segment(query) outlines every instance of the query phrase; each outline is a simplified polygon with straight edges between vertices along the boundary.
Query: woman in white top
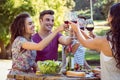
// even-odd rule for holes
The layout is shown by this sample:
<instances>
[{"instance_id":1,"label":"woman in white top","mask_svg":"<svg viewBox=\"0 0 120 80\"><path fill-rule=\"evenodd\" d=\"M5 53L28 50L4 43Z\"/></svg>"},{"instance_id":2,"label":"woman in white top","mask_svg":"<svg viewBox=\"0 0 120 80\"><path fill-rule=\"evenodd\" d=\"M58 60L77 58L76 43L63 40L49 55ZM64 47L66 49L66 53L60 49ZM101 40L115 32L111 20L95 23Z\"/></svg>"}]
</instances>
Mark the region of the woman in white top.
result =
<instances>
[{"instance_id":1,"label":"woman in white top","mask_svg":"<svg viewBox=\"0 0 120 80\"><path fill-rule=\"evenodd\" d=\"M110 29L106 36L102 37L96 37L93 39L85 39L82 34L80 30L79 31L79 27L78 24L76 24L72 22L70 22L70 24L74 32L75 32L80 43L84 46L91 49L94 49L101 52L100 56L101 68L101 80L120 80L120 3L116 3L118 4L114 4L110 9L108 16L108 21L110 24Z\"/></svg>"}]
</instances>

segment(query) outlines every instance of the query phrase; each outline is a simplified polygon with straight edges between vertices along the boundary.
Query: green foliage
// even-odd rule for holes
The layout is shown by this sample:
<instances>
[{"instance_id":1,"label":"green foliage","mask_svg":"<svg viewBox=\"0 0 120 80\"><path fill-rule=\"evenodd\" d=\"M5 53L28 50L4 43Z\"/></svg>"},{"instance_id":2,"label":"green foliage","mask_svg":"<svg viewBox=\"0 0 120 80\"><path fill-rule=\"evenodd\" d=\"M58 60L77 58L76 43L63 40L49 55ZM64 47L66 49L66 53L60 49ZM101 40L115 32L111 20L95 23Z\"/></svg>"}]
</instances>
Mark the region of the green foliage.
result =
<instances>
[{"instance_id":1,"label":"green foliage","mask_svg":"<svg viewBox=\"0 0 120 80\"><path fill-rule=\"evenodd\" d=\"M77 11L77 14L80 15L84 16L89 19L90 17L90 9L86 9L88 10L81 10Z\"/></svg>"},{"instance_id":2,"label":"green foliage","mask_svg":"<svg viewBox=\"0 0 120 80\"><path fill-rule=\"evenodd\" d=\"M84 10L91 9L89 8L90 4L89 1L91 0L74 0L76 4L74 9L76 10L74 11Z\"/></svg>"},{"instance_id":3,"label":"green foliage","mask_svg":"<svg viewBox=\"0 0 120 80\"><path fill-rule=\"evenodd\" d=\"M65 6L69 9L73 9L73 6L75 6L75 4L73 0L66 0L66 2Z\"/></svg>"},{"instance_id":4,"label":"green foliage","mask_svg":"<svg viewBox=\"0 0 120 80\"><path fill-rule=\"evenodd\" d=\"M38 20L39 14L39 12L44 11L42 10L50 9L54 11L55 13L54 18L55 16L55 27L61 25L59 24L63 23L63 21L64 13L68 12L70 10L72 10L70 9L74 6L74 2L72 2L74 0L71 0L71 2L66 1L68 0L33 0L36 1L33 5L37 5L35 6L36 12L35 19L37 22L34 23L37 25L37 29L39 29L38 24L39 26ZM69 5L69 6L66 5L70 4Z\"/></svg>"},{"instance_id":5,"label":"green foliage","mask_svg":"<svg viewBox=\"0 0 120 80\"><path fill-rule=\"evenodd\" d=\"M95 33L99 36L104 36L108 30L101 30L103 29L100 30L96 32Z\"/></svg>"},{"instance_id":6,"label":"green foliage","mask_svg":"<svg viewBox=\"0 0 120 80\"><path fill-rule=\"evenodd\" d=\"M5 44L9 43L9 37L10 39L9 31L9 27L16 15L20 13L21 12L26 11L33 15L35 14L35 13L32 6L31 7L31 2L27 2L23 0L22 0L18 3L17 1L19 0L15 1L17 0L6 0L5 2L1 3L0 8L0 13L1 11L0 15L0 19L1 17L0 22L0 28L1 26L0 33L0 38ZM26 4L23 4L24 3Z\"/></svg>"},{"instance_id":7,"label":"green foliage","mask_svg":"<svg viewBox=\"0 0 120 80\"><path fill-rule=\"evenodd\" d=\"M108 11L110 7L115 1L113 0L92 0L93 6L93 16L94 20L101 20L106 19L108 12ZM74 10L75 10L80 14L78 15L82 15L88 18L90 18L90 0L75 0L76 5ZM83 12L84 10L84 14Z\"/></svg>"},{"instance_id":8,"label":"green foliage","mask_svg":"<svg viewBox=\"0 0 120 80\"><path fill-rule=\"evenodd\" d=\"M96 20L101 19L106 19L110 6L115 2L112 0L98 0L94 5L94 10L96 14L93 15L96 17L94 17Z\"/></svg>"},{"instance_id":9,"label":"green foliage","mask_svg":"<svg viewBox=\"0 0 120 80\"><path fill-rule=\"evenodd\" d=\"M5 40L9 37L7 36L8 32L8 25L7 25L9 22L8 18L9 19L10 19L7 14L7 13L9 10L9 8L7 8L5 12L4 8L7 6L5 6L6 2L6 0L5 1L1 1L0 4L0 19L1 17L0 22L0 29L1 27L0 32L0 40L4 42L8 42ZM10 5L11 7L12 5L13 4ZM9 6L9 4L7 5Z\"/></svg>"},{"instance_id":10,"label":"green foliage","mask_svg":"<svg viewBox=\"0 0 120 80\"><path fill-rule=\"evenodd\" d=\"M100 60L100 56L99 52L88 50L87 50L85 54L85 59L88 60Z\"/></svg>"},{"instance_id":11,"label":"green foliage","mask_svg":"<svg viewBox=\"0 0 120 80\"><path fill-rule=\"evenodd\" d=\"M103 36L106 35L106 34L110 28L107 22L108 21L102 20L98 20L94 21L95 26L94 33L99 36Z\"/></svg>"},{"instance_id":12,"label":"green foliage","mask_svg":"<svg viewBox=\"0 0 120 80\"><path fill-rule=\"evenodd\" d=\"M32 15L34 22L35 20L36 30L40 29L39 28L39 12L40 12L46 9L51 9L55 11L55 26L56 26L60 25L63 21L63 17L65 12L71 10L67 8L71 8L75 5L74 4L73 0L70 1L72 2L70 2L63 0L3 0L1 1L0 2L0 28L1 28L0 31L0 40L2 40L5 44L9 43L10 34L9 33L9 27L16 15L20 13L26 11L24 12L28 12ZM65 5L67 4L68 6L66 7Z\"/></svg>"}]
</instances>

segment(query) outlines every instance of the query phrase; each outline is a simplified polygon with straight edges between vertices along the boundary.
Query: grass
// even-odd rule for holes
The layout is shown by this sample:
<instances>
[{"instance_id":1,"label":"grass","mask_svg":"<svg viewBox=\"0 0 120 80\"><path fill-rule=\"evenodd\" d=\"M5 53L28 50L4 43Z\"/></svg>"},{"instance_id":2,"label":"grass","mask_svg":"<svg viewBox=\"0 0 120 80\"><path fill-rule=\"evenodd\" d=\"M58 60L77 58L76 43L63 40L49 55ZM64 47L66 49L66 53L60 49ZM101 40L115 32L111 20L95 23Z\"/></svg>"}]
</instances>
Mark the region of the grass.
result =
<instances>
[{"instance_id":1,"label":"grass","mask_svg":"<svg viewBox=\"0 0 120 80\"><path fill-rule=\"evenodd\" d=\"M86 50L85 57L86 60L93 61L99 61L100 60L100 56L99 52L91 50ZM62 58L62 51L59 51L59 59L61 62Z\"/></svg>"},{"instance_id":2,"label":"grass","mask_svg":"<svg viewBox=\"0 0 120 80\"><path fill-rule=\"evenodd\" d=\"M107 21L103 20L94 20L94 24L97 25L99 25L103 26L104 25L105 26L109 23Z\"/></svg>"},{"instance_id":3,"label":"grass","mask_svg":"<svg viewBox=\"0 0 120 80\"><path fill-rule=\"evenodd\" d=\"M91 50L87 50L86 53L85 58L87 62L90 66L100 66L100 56L99 52Z\"/></svg>"},{"instance_id":4,"label":"grass","mask_svg":"<svg viewBox=\"0 0 120 80\"><path fill-rule=\"evenodd\" d=\"M90 60L95 61L96 59L96 61L100 60L100 56L99 52L95 51L93 51L87 50L85 56L86 60Z\"/></svg>"}]
</instances>

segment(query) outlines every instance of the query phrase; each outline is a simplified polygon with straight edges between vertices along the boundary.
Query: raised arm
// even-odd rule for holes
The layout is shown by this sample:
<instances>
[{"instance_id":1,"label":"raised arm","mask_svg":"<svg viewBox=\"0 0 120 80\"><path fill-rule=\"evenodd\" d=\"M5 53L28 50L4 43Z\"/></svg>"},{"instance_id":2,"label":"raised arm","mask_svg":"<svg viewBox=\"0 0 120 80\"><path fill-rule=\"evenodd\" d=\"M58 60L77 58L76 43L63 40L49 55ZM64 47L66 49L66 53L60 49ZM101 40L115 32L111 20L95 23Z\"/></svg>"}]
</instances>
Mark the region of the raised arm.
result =
<instances>
[{"instance_id":1,"label":"raised arm","mask_svg":"<svg viewBox=\"0 0 120 80\"><path fill-rule=\"evenodd\" d=\"M72 42L72 38L69 36L60 36L59 41L60 44L64 45L68 45Z\"/></svg>"},{"instance_id":2,"label":"raised arm","mask_svg":"<svg viewBox=\"0 0 120 80\"><path fill-rule=\"evenodd\" d=\"M74 35L70 32L72 31L67 32L69 33L69 36L61 36L59 39L59 43L63 45L67 45L71 44L72 40L72 35Z\"/></svg>"},{"instance_id":3,"label":"raised arm","mask_svg":"<svg viewBox=\"0 0 120 80\"><path fill-rule=\"evenodd\" d=\"M89 36L82 30L80 30L83 36L87 39L93 38Z\"/></svg>"},{"instance_id":4,"label":"raised arm","mask_svg":"<svg viewBox=\"0 0 120 80\"><path fill-rule=\"evenodd\" d=\"M29 42L25 42L22 44L22 48L32 50L43 50L53 39L58 33L59 32L63 31L66 26L67 25L63 25L59 27L55 30L49 35L48 36L38 43Z\"/></svg>"},{"instance_id":5,"label":"raised arm","mask_svg":"<svg viewBox=\"0 0 120 80\"><path fill-rule=\"evenodd\" d=\"M70 24L73 30L75 31L77 38L81 44L85 47L89 48L90 49L94 49L100 51L100 50L102 46L103 40L100 40L104 38L99 37L91 39L88 39L84 38L84 37L78 26L78 24L73 24L75 23L70 22ZM100 47L100 45L101 45L101 46Z\"/></svg>"}]
</instances>

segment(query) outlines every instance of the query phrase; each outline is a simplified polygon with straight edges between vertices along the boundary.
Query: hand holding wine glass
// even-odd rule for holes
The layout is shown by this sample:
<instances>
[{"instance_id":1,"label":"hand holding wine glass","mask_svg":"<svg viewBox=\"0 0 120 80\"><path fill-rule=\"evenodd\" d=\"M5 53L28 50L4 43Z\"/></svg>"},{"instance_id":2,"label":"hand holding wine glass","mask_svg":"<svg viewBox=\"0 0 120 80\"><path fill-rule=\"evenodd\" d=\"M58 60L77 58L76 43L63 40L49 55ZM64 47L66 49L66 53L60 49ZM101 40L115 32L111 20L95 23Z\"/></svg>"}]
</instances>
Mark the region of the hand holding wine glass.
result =
<instances>
[{"instance_id":1,"label":"hand holding wine glass","mask_svg":"<svg viewBox=\"0 0 120 80\"><path fill-rule=\"evenodd\" d=\"M64 24L68 25L70 20L71 20L71 16L70 12L66 12L64 16ZM70 27L69 27L65 29L66 32L70 31Z\"/></svg>"},{"instance_id":2,"label":"hand holding wine glass","mask_svg":"<svg viewBox=\"0 0 120 80\"><path fill-rule=\"evenodd\" d=\"M71 21L75 23L77 23L77 18L78 20L77 14L73 11L66 13L64 17L64 22L65 24L69 24L69 21ZM70 27L66 30L67 32L71 30L71 26L68 26ZM75 38L75 35L71 36L74 38ZM73 34L74 34L74 33L73 32Z\"/></svg>"},{"instance_id":3,"label":"hand holding wine glass","mask_svg":"<svg viewBox=\"0 0 120 80\"><path fill-rule=\"evenodd\" d=\"M67 24L70 22L68 21L73 21L71 22L77 23L77 19L78 19L76 12L72 11L71 12L65 13L64 19L64 23Z\"/></svg>"}]
</instances>

